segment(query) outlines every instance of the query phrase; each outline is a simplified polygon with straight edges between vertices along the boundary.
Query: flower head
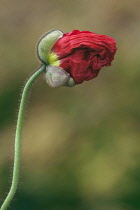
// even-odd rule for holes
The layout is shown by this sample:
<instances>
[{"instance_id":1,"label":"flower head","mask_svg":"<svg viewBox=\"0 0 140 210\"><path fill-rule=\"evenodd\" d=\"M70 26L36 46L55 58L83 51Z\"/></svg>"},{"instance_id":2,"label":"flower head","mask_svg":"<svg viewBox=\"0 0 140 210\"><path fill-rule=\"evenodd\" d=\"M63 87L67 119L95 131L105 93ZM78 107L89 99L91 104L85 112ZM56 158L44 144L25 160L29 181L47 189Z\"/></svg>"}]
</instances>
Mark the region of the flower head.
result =
<instances>
[{"instance_id":1,"label":"flower head","mask_svg":"<svg viewBox=\"0 0 140 210\"><path fill-rule=\"evenodd\" d=\"M53 47L52 50L58 57L60 61L60 67L62 68L69 73L73 77L77 84L79 84L85 81L95 78L98 74L100 70L103 66L110 66L115 54L116 50L116 43L114 39L105 35L101 35L87 31L81 31L75 30L70 33L67 33L63 35L63 37L58 40Z\"/></svg>"},{"instance_id":2,"label":"flower head","mask_svg":"<svg viewBox=\"0 0 140 210\"><path fill-rule=\"evenodd\" d=\"M110 66L112 61L113 61L117 48L116 47L116 41L112 38L108 36L104 35L100 35L92 32L86 31L73 30L71 33L66 33L62 35L61 33L60 33L50 51L46 57L46 63L53 66L57 66L61 68L68 73L69 73L70 77L74 80L76 84L80 84L86 81L90 80L94 78L98 75L101 68L105 66ZM55 35L56 37L56 32Z\"/></svg>"}]
</instances>

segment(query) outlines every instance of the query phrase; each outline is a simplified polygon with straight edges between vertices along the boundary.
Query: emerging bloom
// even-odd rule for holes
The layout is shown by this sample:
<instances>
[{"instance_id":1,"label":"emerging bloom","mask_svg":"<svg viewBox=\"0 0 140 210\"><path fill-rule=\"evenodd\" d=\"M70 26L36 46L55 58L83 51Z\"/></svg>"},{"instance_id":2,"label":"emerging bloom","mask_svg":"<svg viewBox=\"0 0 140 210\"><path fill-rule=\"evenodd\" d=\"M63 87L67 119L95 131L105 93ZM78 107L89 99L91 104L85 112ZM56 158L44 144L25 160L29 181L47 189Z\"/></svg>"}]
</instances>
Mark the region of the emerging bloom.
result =
<instances>
[{"instance_id":1,"label":"emerging bloom","mask_svg":"<svg viewBox=\"0 0 140 210\"><path fill-rule=\"evenodd\" d=\"M115 54L116 50L116 43L114 39L105 35L101 35L87 31L81 31L75 30L70 33L67 33L63 35L63 37L58 40L53 47L52 50L58 57L58 60L60 60L60 62L59 66L62 68L72 76L76 82L76 84L79 84L85 81L95 78L98 74L100 70L103 66L110 66Z\"/></svg>"},{"instance_id":2,"label":"emerging bloom","mask_svg":"<svg viewBox=\"0 0 140 210\"><path fill-rule=\"evenodd\" d=\"M86 31L73 30L71 33L67 33L63 34L61 32L55 41L54 44L50 50L50 52L46 57L46 63L52 66L57 66L62 69L69 73L69 78L72 78L75 82L76 84L80 84L91 79L96 78L101 68L105 66L110 66L115 54L117 49L116 46L116 41L112 38L108 36L104 35L100 35L92 32Z\"/></svg>"}]
</instances>

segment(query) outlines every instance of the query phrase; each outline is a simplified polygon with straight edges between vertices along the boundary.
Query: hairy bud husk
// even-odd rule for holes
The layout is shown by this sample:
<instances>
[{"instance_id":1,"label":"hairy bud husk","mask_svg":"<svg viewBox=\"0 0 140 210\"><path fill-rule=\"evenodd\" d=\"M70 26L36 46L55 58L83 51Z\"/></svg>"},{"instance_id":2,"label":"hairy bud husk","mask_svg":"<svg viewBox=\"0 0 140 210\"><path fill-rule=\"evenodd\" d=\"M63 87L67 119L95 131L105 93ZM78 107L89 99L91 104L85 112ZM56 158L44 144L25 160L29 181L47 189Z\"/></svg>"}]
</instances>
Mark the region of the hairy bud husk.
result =
<instances>
[{"instance_id":1,"label":"hairy bud husk","mask_svg":"<svg viewBox=\"0 0 140 210\"><path fill-rule=\"evenodd\" d=\"M38 56L39 58L42 62L47 64L47 62L48 56L52 48L57 41L57 40L63 36L63 32L59 30L54 30L52 31L51 31L46 34L45 35L43 38L41 38L38 44L37 50L38 52Z\"/></svg>"},{"instance_id":2,"label":"hairy bud husk","mask_svg":"<svg viewBox=\"0 0 140 210\"><path fill-rule=\"evenodd\" d=\"M46 68L45 79L47 83L50 87L59 87L64 86L71 87L75 85L76 84L73 78L69 76L71 75L60 67L49 65L51 66L47 66Z\"/></svg>"},{"instance_id":3,"label":"hairy bud husk","mask_svg":"<svg viewBox=\"0 0 140 210\"><path fill-rule=\"evenodd\" d=\"M65 71L60 67L52 66L47 66L46 69L45 77L47 84L51 87L58 87L62 86L67 82L70 77L70 74Z\"/></svg>"}]
</instances>

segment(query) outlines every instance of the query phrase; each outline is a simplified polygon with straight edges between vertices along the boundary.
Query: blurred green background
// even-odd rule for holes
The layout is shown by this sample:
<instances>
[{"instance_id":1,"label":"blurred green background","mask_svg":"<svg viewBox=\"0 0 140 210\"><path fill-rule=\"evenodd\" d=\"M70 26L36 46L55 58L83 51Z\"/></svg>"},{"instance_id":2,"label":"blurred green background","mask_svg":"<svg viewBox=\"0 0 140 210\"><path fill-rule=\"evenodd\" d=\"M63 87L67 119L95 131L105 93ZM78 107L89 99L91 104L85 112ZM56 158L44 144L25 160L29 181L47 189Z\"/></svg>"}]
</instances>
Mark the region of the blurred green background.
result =
<instances>
[{"instance_id":1,"label":"blurred green background","mask_svg":"<svg viewBox=\"0 0 140 210\"><path fill-rule=\"evenodd\" d=\"M22 140L22 159L21 172L18 191L9 209L14 210L86 210L133 210L140 209L140 98L139 94L140 86L140 13L140 0L77 0L73 1L61 0L0 0L0 7L0 203L6 197L11 182L13 162L13 155L14 135L20 96L24 82L28 77L40 64L36 55L36 47L38 39L46 32L53 29L60 29L65 32L69 32L74 29L87 30L101 34L105 34L116 39L118 50L111 67L103 68L96 79L71 88L66 87L55 89L48 87L41 75L33 87L28 101Z\"/></svg>"}]
</instances>

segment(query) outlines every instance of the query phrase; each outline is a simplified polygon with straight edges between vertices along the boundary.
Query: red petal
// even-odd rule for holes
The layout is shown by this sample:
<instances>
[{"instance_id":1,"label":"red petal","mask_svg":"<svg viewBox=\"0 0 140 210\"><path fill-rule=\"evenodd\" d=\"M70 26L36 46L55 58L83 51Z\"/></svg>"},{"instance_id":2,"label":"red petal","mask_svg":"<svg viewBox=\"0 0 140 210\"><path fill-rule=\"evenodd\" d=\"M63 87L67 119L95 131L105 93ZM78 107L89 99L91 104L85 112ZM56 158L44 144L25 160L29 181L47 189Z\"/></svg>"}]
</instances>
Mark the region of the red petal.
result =
<instances>
[{"instance_id":1,"label":"red petal","mask_svg":"<svg viewBox=\"0 0 140 210\"><path fill-rule=\"evenodd\" d=\"M71 74L71 76L76 80L77 84L81 83L86 80L90 80L98 75L100 69L104 66L109 66L114 58L115 53L117 49L116 46L116 41L112 38L105 35L101 35L87 31L84 31L74 30L70 33L67 33L61 38L57 41L52 50L53 51L58 55L58 57L61 61L61 67Z\"/></svg>"}]
</instances>

